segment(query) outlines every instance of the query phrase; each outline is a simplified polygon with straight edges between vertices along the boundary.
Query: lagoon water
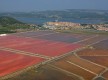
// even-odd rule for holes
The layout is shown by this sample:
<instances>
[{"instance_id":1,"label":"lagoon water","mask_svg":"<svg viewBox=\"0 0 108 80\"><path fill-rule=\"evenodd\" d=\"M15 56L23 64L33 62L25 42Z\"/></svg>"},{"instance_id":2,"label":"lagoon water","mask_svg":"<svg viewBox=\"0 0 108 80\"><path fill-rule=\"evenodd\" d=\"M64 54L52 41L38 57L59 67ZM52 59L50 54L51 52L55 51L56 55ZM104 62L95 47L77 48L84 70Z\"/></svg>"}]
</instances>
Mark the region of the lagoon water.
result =
<instances>
[{"instance_id":1,"label":"lagoon water","mask_svg":"<svg viewBox=\"0 0 108 80\"><path fill-rule=\"evenodd\" d=\"M48 18L35 18L21 17L14 17L18 20L26 23L33 24L42 24L46 22L53 21L57 20L56 19ZM64 21L77 23L81 23L94 24L105 22L101 20L95 20L81 19L60 19L57 21Z\"/></svg>"}]
</instances>

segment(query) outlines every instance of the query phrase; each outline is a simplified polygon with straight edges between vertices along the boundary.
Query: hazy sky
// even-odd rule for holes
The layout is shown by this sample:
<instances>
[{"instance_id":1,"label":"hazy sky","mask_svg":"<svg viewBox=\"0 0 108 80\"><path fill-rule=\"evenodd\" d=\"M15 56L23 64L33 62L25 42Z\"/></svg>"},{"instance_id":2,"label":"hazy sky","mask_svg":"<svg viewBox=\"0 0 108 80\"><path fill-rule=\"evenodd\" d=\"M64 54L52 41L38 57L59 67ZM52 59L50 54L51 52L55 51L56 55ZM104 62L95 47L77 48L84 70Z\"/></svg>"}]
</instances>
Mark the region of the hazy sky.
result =
<instances>
[{"instance_id":1,"label":"hazy sky","mask_svg":"<svg viewBox=\"0 0 108 80\"><path fill-rule=\"evenodd\" d=\"M18 11L23 12L33 11L46 10L59 10L63 9L61 10L66 9L95 9L108 10L108 0L0 0L0 12L5 12L9 11L7 12L15 11L20 12Z\"/></svg>"}]
</instances>

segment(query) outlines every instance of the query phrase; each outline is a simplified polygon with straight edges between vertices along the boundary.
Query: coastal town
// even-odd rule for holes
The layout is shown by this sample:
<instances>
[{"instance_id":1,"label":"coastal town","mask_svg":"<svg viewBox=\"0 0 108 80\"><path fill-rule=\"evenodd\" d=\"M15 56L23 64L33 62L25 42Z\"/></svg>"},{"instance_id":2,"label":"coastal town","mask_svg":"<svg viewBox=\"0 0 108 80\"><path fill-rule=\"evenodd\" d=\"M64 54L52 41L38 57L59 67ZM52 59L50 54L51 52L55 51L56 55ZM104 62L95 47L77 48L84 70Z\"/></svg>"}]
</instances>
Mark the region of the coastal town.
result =
<instances>
[{"instance_id":1,"label":"coastal town","mask_svg":"<svg viewBox=\"0 0 108 80\"><path fill-rule=\"evenodd\" d=\"M44 26L46 28L53 30L66 30L79 29L93 29L101 31L108 31L108 24L83 24L70 22L60 22L57 21L53 22L48 22L44 23L43 27Z\"/></svg>"}]
</instances>

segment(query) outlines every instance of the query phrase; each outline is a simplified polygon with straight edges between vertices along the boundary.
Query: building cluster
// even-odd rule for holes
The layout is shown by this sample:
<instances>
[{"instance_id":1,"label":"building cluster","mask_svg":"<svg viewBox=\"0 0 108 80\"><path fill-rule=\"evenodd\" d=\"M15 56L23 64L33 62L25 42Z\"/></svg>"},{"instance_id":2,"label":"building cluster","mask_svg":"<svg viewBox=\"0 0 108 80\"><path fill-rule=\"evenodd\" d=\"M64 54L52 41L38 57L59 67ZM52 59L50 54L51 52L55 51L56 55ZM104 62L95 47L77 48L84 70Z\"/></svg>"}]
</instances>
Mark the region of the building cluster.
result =
<instances>
[{"instance_id":1,"label":"building cluster","mask_svg":"<svg viewBox=\"0 0 108 80\"><path fill-rule=\"evenodd\" d=\"M84 28L87 29L93 29L101 31L108 31L108 24L85 24L87 25L82 25L84 30Z\"/></svg>"},{"instance_id":2,"label":"building cluster","mask_svg":"<svg viewBox=\"0 0 108 80\"><path fill-rule=\"evenodd\" d=\"M69 22L46 22L43 26L46 28L54 30L66 30L79 29L93 29L103 31L108 31L108 24L82 24Z\"/></svg>"},{"instance_id":3,"label":"building cluster","mask_svg":"<svg viewBox=\"0 0 108 80\"><path fill-rule=\"evenodd\" d=\"M57 29L64 30L75 28L80 28L80 24L78 23L66 22L48 22L44 24L44 27L47 28L55 30Z\"/></svg>"},{"instance_id":4,"label":"building cluster","mask_svg":"<svg viewBox=\"0 0 108 80\"><path fill-rule=\"evenodd\" d=\"M97 30L108 31L108 24L100 24L102 25L98 25Z\"/></svg>"}]
</instances>

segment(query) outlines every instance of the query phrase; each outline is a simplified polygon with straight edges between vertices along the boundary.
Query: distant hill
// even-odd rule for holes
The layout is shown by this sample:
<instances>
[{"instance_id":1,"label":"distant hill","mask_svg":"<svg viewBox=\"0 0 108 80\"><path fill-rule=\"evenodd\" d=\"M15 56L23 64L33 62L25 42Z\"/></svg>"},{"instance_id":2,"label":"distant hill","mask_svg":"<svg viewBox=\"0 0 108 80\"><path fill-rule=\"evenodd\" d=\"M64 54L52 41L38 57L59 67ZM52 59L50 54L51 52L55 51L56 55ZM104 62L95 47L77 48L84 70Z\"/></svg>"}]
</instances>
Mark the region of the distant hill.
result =
<instances>
[{"instance_id":1,"label":"distant hill","mask_svg":"<svg viewBox=\"0 0 108 80\"><path fill-rule=\"evenodd\" d=\"M74 19L86 19L97 20L101 20L108 21L108 10L94 10L80 9L69 9L65 10L53 10L39 11L25 12L16 12L4 13L0 13L0 16L4 16L19 17L28 17L32 18L30 17L37 18L48 18L61 19L61 18L64 19L71 19L69 18Z\"/></svg>"},{"instance_id":2,"label":"distant hill","mask_svg":"<svg viewBox=\"0 0 108 80\"><path fill-rule=\"evenodd\" d=\"M0 16L0 25L5 26L3 25L8 25L19 24L23 24L23 23L11 17L6 16L2 16L1 18Z\"/></svg>"}]
</instances>

